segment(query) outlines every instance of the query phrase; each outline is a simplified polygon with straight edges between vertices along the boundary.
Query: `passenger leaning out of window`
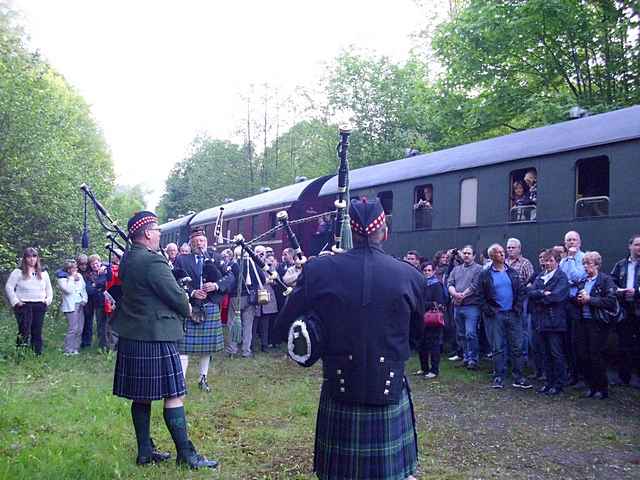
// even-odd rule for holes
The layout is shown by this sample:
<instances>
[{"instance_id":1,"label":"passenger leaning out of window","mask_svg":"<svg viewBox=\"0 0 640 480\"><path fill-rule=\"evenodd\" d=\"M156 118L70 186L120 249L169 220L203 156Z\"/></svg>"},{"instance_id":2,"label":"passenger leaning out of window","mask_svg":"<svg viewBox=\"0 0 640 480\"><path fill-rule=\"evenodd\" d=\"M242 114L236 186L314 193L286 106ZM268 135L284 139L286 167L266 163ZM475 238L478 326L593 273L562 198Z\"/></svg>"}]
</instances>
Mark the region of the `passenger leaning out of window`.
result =
<instances>
[{"instance_id":1,"label":"passenger leaning out of window","mask_svg":"<svg viewBox=\"0 0 640 480\"><path fill-rule=\"evenodd\" d=\"M418 192L417 198L417 202L413 206L414 210L423 209L431 209L433 206L433 187L430 185L426 185L428 186L423 187L421 192Z\"/></svg>"},{"instance_id":2,"label":"passenger leaning out of window","mask_svg":"<svg viewBox=\"0 0 640 480\"><path fill-rule=\"evenodd\" d=\"M51 303L53 298L53 293L48 273L42 269L37 250L33 248L24 249L20 268L13 270L8 279L5 288L7 297L14 311L18 325L17 348L24 347L30 345L36 355L41 355L43 348L42 332L44 319L47 308Z\"/></svg>"}]
</instances>

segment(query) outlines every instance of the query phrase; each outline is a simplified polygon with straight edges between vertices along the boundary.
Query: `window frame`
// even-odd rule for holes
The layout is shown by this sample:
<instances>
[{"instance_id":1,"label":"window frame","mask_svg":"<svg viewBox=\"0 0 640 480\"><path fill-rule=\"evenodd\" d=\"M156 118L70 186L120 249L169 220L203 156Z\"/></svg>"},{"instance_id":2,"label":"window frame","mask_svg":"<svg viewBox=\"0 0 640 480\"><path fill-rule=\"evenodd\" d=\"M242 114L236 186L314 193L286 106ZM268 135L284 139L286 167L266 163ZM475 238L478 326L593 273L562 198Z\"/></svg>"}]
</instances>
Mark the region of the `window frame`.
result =
<instances>
[{"instance_id":1,"label":"window frame","mask_svg":"<svg viewBox=\"0 0 640 480\"><path fill-rule=\"evenodd\" d=\"M517 180L521 182L524 186L525 182L524 177L528 171L534 170L536 174L536 178L538 178L538 169L534 166L528 166L530 167L518 168L509 172L508 197L507 224L512 224L531 223L537 221L537 199L535 204L531 205L517 206L511 206L512 198L513 183ZM519 217L522 217L521 212L529 212L528 218L519 219L513 220L513 213L514 209L518 209L520 214ZM518 180L515 175L518 175L523 172L522 180ZM540 184L537 180L536 187Z\"/></svg>"},{"instance_id":2,"label":"window frame","mask_svg":"<svg viewBox=\"0 0 640 480\"><path fill-rule=\"evenodd\" d=\"M611 160L608 154L599 154L577 159L574 164L575 178L575 188L573 214L575 219L593 219L610 217L611 197ZM579 190L581 174L582 169L589 163L598 161L606 161L607 175L606 195L595 195L578 197L580 194ZM606 213L599 215L579 215L578 212L579 203L588 200L595 200L598 199L606 199Z\"/></svg>"},{"instance_id":3,"label":"window frame","mask_svg":"<svg viewBox=\"0 0 640 480\"><path fill-rule=\"evenodd\" d=\"M478 224L478 200L479 184L479 180L477 176L472 176L460 179L459 190L459 227L476 227ZM475 205L474 210L475 208L474 223L463 223L463 185L470 180L475 180L475 199L474 197Z\"/></svg>"}]
</instances>

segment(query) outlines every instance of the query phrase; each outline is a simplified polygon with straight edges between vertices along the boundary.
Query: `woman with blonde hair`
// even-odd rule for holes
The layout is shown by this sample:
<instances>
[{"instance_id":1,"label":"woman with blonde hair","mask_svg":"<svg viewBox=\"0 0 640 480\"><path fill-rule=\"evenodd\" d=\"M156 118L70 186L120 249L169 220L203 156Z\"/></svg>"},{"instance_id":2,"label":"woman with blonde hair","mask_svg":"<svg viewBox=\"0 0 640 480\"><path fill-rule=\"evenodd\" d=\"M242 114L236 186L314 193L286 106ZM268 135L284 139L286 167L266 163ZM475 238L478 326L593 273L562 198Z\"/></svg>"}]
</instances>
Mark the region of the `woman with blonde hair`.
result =
<instances>
[{"instance_id":1,"label":"woman with blonde hair","mask_svg":"<svg viewBox=\"0 0 640 480\"><path fill-rule=\"evenodd\" d=\"M42 271L40 260L36 249L29 247L24 250L20 267L12 271L6 283L5 290L10 304L13 308L18 325L17 347L31 346L36 355L40 355L43 349L42 332L44 318L47 308L52 303L53 293L49 277L46 271Z\"/></svg>"},{"instance_id":2,"label":"woman with blonde hair","mask_svg":"<svg viewBox=\"0 0 640 480\"><path fill-rule=\"evenodd\" d=\"M75 260L66 260L62 269L67 273L67 277L58 279L58 284L63 294L62 305L62 310L68 321L68 331L65 337L64 344L64 355L77 355L79 351L84 323L84 307L87 303L88 299L84 280L78 271L78 266Z\"/></svg>"}]
</instances>

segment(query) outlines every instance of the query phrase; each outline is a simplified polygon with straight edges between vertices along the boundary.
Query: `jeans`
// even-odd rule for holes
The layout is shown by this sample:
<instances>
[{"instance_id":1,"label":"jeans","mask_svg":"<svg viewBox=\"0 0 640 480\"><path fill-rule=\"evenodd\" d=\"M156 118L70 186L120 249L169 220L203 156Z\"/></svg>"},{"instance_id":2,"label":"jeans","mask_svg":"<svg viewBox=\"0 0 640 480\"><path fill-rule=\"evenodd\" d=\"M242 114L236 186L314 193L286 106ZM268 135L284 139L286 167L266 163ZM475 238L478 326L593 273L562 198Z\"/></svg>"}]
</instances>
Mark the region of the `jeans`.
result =
<instances>
[{"instance_id":1,"label":"jeans","mask_svg":"<svg viewBox=\"0 0 640 480\"><path fill-rule=\"evenodd\" d=\"M25 302L23 306L19 307L13 307L18 325L17 347L25 347L29 345L38 356L42 353L43 347L42 332L45 314L48 306L43 302Z\"/></svg>"},{"instance_id":2,"label":"jeans","mask_svg":"<svg viewBox=\"0 0 640 480\"><path fill-rule=\"evenodd\" d=\"M519 380L523 375L523 361L521 349L522 341L522 325L521 316L512 310L508 311L498 311L494 317L487 320L493 323L493 338L495 377L505 378L506 369L506 357L505 340L508 347L512 368L512 373L515 380Z\"/></svg>"},{"instance_id":3,"label":"jeans","mask_svg":"<svg viewBox=\"0 0 640 480\"><path fill-rule=\"evenodd\" d=\"M564 332L539 332L542 343L544 355L544 368L547 379L546 386L562 389L566 382L566 374L567 370L563 347L563 340Z\"/></svg>"},{"instance_id":4,"label":"jeans","mask_svg":"<svg viewBox=\"0 0 640 480\"><path fill-rule=\"evenodd\" d=\"M531 316L528 312L526 314L527 308L528 299L525 299L524 303L522 316L523 328L522 344L521 346L522 350L523 360L525 364L527 363L529 354L529 350L531 343L532 338L531 321Z\"/></svg>"},{"instance_id":5,"label":"jeans","mask_svg":"<svg viewBox=\"0 0 640 480\"><path fill-rule=\"evenodd\" d=\"M464 361L478 364L479 358L478 325L480 318L480 310L478 306L472 305L466 306L459 306L455 307L455 312L456 324L458 327L458 336L462 338Z\"/></svg>"}]
</instances>

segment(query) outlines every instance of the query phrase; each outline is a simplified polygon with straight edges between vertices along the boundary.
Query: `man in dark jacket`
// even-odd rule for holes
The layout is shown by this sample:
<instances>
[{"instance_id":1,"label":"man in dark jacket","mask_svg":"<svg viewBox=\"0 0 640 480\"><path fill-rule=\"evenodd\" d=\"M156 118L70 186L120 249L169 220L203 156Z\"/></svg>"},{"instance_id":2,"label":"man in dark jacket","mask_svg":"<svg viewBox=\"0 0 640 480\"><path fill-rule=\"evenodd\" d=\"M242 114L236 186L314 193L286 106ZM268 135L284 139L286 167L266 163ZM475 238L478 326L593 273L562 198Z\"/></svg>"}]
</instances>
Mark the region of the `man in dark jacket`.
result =
<instances>
[{"instance_id":1,"label":"man in dark jacket","mask_svg":"<svg viewBox=\"0 0 640 480\"><path fill-rule=\"evenodd\" d=\"M322 479L386 479L413 478L417 462L417 442L409 386L404 373L405 363L410 356L409 339L412 323L416 334L422 334L425 299L425 283L420 273L414 268L385 254L380 246L387 234L383 209L378 200L371 202L353 200L349 211L353 236L354 248L345 253L315 258L306 264L293 292L277 320L276 333L284 337L290 325L301 315L312 310L317 313L323 337L322 357L324 378L318 413L315 447L314 470Z\"/></svg>"},{"instance_id":2,"label":"man in dark jacket","mask_svg":"<svg viewBox=\"0 0 640 480\"><path fill-rule=\"evenodd\" d=\"M202 467L216 468L217 464L215 460L208 460L197 453L187 434L187 425L183 403L186 387L176 343L183 336L182 321L192 313L187 296L177 283L166 259L159 254L160 232L155 214L146 210L135 214L128 222L129 237L133 243L122 259L120 270L123 295L113 319L113 330L119 334L119 339L114 379L113 394L132 400L131 412L138 445L137 464L142 465L167 460L171 455L156 450L150 436L151 401L164 399L164 419L177 449L177 464L196 469Z\"/></svg>"},{"instance_id":3,"label":"man in dark jacket","mask_svg":"<svg viewBox=\"0 0 640 480\"><path fill-rule=\"evenodd\" d=\"M504 379L506 371L506 353L504 349L506 339L511 356L513 383L514 388L529 389L533 387L523 376L522 340L523 330L521 318L524 295L524 288L521 284L518 272L506 265L504 248L499 244L494 244L489 247L488 252L492 262L490 266L480 273L479 284L480 294L482 302L481 307L486 322L493 322L492 328L493 338L492 345L494 349L493 356L495 369L492 387L500 389L504 388Z\"/></svg>"},{"instance_id":4,"label":"man in dark jacket","mask_svg":"<svg viewBox=\"0 0 640 480\"><path fill-rule=\"evenodd\" d=\"M611 275L617 287L618 298L624 309L624 318L616 327L619 340L619 350L621 355L619 373L621 380L626 384L630 383L633 370L640 375L640 234L634 234L629 241L629 256L617 262L612 271Z\"/></svg>"}]
</instances>

